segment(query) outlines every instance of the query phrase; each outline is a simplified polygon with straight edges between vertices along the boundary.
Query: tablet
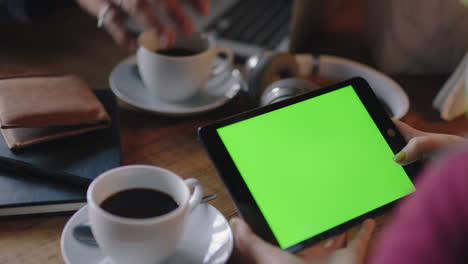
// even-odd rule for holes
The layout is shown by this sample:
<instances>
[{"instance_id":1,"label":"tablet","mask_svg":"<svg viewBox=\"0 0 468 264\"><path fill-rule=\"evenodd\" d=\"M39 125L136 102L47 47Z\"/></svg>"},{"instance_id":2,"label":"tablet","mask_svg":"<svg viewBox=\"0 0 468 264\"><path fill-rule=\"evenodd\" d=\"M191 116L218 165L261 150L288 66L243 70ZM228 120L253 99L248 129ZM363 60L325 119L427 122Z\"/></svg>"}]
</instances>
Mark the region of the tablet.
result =
<instances>
[{"instance_id":1,"label":"tablet","mask_svg":"<svg viewBox=\"0 0 468 264\"><path fill-rule=\"evenodd\" d=\"M198 137L216 168L240 214L260 237L290 252L294 252L320 240L344 231L351 226L382 211L399 199L415 191L411 176L416 172L394 163L393 156L407 144L363 78L355 78L350 80L228 118L224 120L199 128Z\"/></svg>"}]
</instances>

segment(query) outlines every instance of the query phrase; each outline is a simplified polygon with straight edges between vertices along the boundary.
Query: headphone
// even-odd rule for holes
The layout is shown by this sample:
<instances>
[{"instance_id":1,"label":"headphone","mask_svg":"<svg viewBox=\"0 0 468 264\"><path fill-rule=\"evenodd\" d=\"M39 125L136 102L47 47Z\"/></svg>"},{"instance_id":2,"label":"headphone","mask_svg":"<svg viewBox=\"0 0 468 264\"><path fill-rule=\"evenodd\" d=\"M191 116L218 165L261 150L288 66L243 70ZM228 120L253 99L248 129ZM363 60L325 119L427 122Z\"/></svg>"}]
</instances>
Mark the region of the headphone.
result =
<instances>
[{"instance_id":1,"label":"headphone","mask_svg":"<svg viewBox=\"0 0 468 264\"><path fill-rule=\"evenodd\" d=\"M380 101L384 103L390 111L393 118L400 119L406 114L409 109L409 100L407 95L398 83L383 73L376 70L368 66L345 58L329 55L295 54L283 52L268 52L250 57L246 62L247 86L246 85L247 92L251 100L261 106L273 103L313 90L320 89L319 85L308 80L300 79L300 76L317 76L334 80L340 82L358 76L367 80L370 86Z\"/></svg>"}]
</instances>

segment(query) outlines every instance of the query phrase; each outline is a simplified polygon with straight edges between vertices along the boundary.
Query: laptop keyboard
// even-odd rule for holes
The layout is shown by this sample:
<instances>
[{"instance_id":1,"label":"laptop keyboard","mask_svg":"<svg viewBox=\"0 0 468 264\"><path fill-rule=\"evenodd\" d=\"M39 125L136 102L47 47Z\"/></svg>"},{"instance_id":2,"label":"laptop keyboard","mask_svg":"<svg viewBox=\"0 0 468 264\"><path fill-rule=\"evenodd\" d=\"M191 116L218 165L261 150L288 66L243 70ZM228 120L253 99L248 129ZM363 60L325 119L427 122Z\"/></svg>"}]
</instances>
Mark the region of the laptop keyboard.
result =
<instances>
[{"instance_id":1,"label":"laptop keyboard","mask_svg":"<svg viewBox=\"0 0 468 264\"><path fill-rule=\"evenodd\" d=\"M282 40L286 38L289 33L289 28L291 17L293 0L240 0L225 11L206 26L205 31L212 32L218 37L232 41L250 44L270 49L274 49L279 45Z\"/></svg>"}]
</instances>

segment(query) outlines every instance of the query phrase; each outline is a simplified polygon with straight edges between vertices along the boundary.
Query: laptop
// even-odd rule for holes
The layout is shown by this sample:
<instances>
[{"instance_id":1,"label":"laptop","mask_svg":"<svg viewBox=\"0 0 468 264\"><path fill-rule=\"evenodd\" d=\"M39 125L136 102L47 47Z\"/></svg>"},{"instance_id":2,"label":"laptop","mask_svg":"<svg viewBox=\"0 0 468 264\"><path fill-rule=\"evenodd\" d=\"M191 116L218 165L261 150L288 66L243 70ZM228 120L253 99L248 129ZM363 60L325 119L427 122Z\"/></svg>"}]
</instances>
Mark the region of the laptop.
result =
<instances>
[{"instance_id":1,"label":"laptop","mask_svg":"<svg viewBox=\"0 0 468 264\"><path fill-rule=\"evenodd\" d=\"M206 17L195 16L190 10L194 22L197 29L207 32L213 33L217 38L217 44L228 47L233 48L236 57L245 58L258 53L265 49L286 51L288 48L288 39L292 14L293 0L211 0L211 11Z\"/></svg>"}]
</instances>

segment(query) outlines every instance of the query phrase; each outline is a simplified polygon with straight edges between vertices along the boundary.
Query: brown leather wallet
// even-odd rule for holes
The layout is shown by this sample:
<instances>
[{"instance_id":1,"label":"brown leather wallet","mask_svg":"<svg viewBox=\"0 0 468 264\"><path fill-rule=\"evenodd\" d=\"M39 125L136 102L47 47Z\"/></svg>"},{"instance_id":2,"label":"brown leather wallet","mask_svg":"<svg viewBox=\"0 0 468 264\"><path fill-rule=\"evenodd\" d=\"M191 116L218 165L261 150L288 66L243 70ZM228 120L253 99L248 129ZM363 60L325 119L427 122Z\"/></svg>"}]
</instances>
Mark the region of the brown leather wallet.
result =
<instances>
[{"instance_id":1,"label":"brown leather wallet","mask_svg":"<svg viewBox=\"0 0 468 264\"><path fill-rule=\"evenodd\" d=\"M86 82L76 75L66 75L62 76L41 76L0 79L0 119L1 131L9 148L15 149L55 139L78 134L110 126L111 120L105 109Z\"/></svg>"}]
</instances>

